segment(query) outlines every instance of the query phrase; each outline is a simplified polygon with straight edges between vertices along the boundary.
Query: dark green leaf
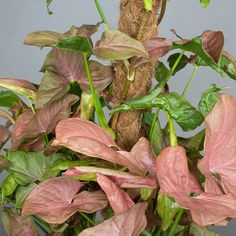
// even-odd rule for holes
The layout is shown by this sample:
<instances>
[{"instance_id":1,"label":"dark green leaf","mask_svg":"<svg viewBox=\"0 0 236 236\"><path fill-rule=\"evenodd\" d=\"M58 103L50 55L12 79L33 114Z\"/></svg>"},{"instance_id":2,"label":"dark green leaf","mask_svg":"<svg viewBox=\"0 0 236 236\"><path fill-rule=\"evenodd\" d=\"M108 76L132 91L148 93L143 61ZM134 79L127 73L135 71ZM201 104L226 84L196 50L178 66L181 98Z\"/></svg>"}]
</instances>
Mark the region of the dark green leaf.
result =
<instances>
[{"instance_id":1,"label":"dark green leaf","mask_svg":"<svg viewBox=\"0 0 236 236\"><path fill-rule=\"evenodd\" d=\"M220 90L221 92L222 88L217 88L215 84L212 84L207 90L202 93L200 102L199 103L199 108L202 114L206 117L208 114L213 108L218 99L218 95Z\"/></svg>"},{"instance_id":2,"label":"dark green leaf","mask_svg":"<svg viewBox=\"0 0 236 236\"><path fill-rule=\"evenodd\" d=\"M48 14L53 14L53 13L49 8L50 4L54 1L52 0L46 0L46 3Z\"/></svg>"},{"instance_id":3,"label":"dark green leaf","mask_svg":"<svg viewBox=\"0 0 236 236\"><path fill-rule=\"evenodd\" d=\"M16 196L15 194L16 202L15 207L18 208L22 209L24 201L28 195L37 185L34 183L32 183L26 186L19 186L16 190Z\"/></svg>"},{"instance_id":4,"label":"dark green leaf","mask_svg":"<svg viewBox=\"0 0 236 236\"><path fill-rule=\"evenodd\" d=\"M169 72L169 71L164 64L165 63L159 62L157 62L155 69L155 79L159 82L160 82L166 79Z\"/></svg>"},{"instance_id":5,"label":"dark green leaf","mask_svg":"<svg viewBox=\"0 0 236 236\"><path fill-rule=\"evenodd\" d=\"M209 5L211 1L212 0L200 0L200 2L203 8L207 8Z\"/></svg>"},{"instance_id":6,"label":"dark green leaf","mask_svg":"<svg viewBox=\"0 0 236 236\"><path fill-rule=\"evenodd\" d=\"M10 174L4 181L2 185L2 199L4 199L4 196L8 196L12 194L15 190L17 186L17 183L16 182L13 174Z\"/></svg>"},{"instance_id":7,"label":"dark green leaf","mask_svg":"<svg viewBox=\"0 0 236 236\"><path fill-rule=\"evenodd\" d=\"M92 47L88 38L87 37L83 37L78 36L69 38L62 39L58 39L58 41L57 45L54 47L67 50L78 51L83 53L92 54Z\"/></svg>"},{"instance_id":8,"label":"dark green leaf","mask_svg":"<svg viewBox=\"0 0 236 236\"><path fill-rule=\"evenodd\" d=\"M183 69L188 63L188 57L185 55L184 54L181 58L181 59L177 66L172 75L174 75L179 71ZM172 68L180 54L181 53L177 53L173 54L170 56L169 57L167 60L169 64L169 67Z\"/></svg>"},{"instance_id":9,"label":"dark green leaf","mask_svg":"<svg viewBox=\"0 0 236 236\"><path fill-rule=\"evenodd\" d=\"M190 226L190 228L189 233L193 236L220 236L219 234L212 232L211 232L205 227L201 227L194 223L193 222Z\"/></svg>"},{"instance_id":10,"label":"dark green leaf","mask_svg":"<svg viewBox=\"0 0 236 236\"><path fill-rule=\"evenodd\" d=\"M12 172L15 179L17 183L21 185L25 185L31 183L32 183L37 180L41 180L44 174L46 173L47 169L51 167L56 163L66 158L64 157L66 156L59 154L55 154L51 156L46 156L41 152L30 152L16 151L14 152L8 152L6 158L7 160L11 162L9 169Z\"/></svg>"},{"instance_id":11,"label":"dark green leaf","mask_svg":"<svg viewBox=\"0 0 236 236\"><path fill-rule=\"evenodd\" d=\"M13 92L9 91L3 91L1 92L0 93L0 106L3 107L11 108L14 104L15 103L19 102L20 101L19 97L14 94Z\"/></svg>"},{"instance_id":12,"label":"dark green leaf","mask_svg":"<svg viewBox=\"0 0 236 236\"><path fill-rule=\"evenodd\" d=\"M195 108L184 98L176 93L166 93L164 94L160 94L158 97L147 103L146 101L141 101L140 103L132 104L129 103L123 104L119 106L112 110L112 113L123 111L133 110L144 109L149 109L154 107L158 107L168 112L173 119L179 124L184 131L193 130L200 125L201 125L204 119L203 115Z\"/></svg>"},{"instance_id":13,"label":"dark green leaf","mask_svg":"<svg viewBox=\"0 0 236 236\"><path fill-rule=\"evenodd\" d=\"M179 144L184 147L190 151L195 152L201 151L203 150L203 146L205 137L205 129L204 129L192 137L187 139L188 138L180 138L179 136L178 140Z\"/></svg>"},{"instance_id":14,"label":"dark green leaf","mask_svg":"<svg viewBox=\"0 0 236 236\"><path fill-rule=\"evenodd\" d=\"M166 231L171 224L173 219L179 210L180 209L177 203L173 200L167 196L161 193L159 193L158 198L157 207L157 211L160 216L162 219L162 227L163 231Z\"/></svg>"},{"instance_id":15,"label":"dark green leaf","mask_svg":"<svg viewBox=\"0 0 236 236\"><path fill-rule=\"evenodd\" d=\"M209 66L216 71L221 74L222 77L229 77L235 80L236 80L235 66L234 65L232 60L227 56L223 54L221 57L222 52L223 42L224 40L222 32L205 31L202 35L191 40L186 42L186 41L177 42L173 43L173 45L172 49L181 49L187 51L192 52L197 55L200 59L198 57L197 64L200 65L204 66L208 65ZM215 46L213 48L213 42ZM205 49L204 47L205 44Z\"/></svg>"}]
</instances>

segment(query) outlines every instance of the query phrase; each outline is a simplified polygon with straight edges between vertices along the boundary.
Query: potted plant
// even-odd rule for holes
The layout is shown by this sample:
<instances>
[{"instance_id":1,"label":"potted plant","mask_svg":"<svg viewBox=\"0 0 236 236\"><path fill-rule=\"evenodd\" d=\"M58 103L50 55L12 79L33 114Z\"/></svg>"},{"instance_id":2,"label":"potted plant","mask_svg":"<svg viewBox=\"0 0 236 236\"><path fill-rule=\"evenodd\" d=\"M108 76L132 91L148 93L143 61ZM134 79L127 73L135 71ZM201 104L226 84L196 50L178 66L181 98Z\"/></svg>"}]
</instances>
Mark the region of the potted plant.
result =
<instances>
[{"instance_id":1,"label":"potted plant","mask_svg":"<svg viewBox=\"0 0 236 236\"><path fill-rule=\"evenodd\" d=\"M51 48L42 67L43 78L39 85L28 81L11 78L0 78L0 87L4 89L0 93L0 116L5 122L0 128L0 144L2 152L0 159L1 171L6 170L8 174L1 185L1 199L4 206L2 217L4 227L8 235L37 236L40 230L46 235L56 236L63 235L98 236L111 235L116 236L157 235L218 235L209 231L207 225L226 225L230 219L236 218L236 160L236 99L224 93L227 87L217 87L214 83L202 93L198 107L194 107L185 97L199 69L204 66L219 73L219 76L236 80L236 62L232 55L224 50L224 34L220 31L205 30L202 34L191 39L184 39L174 30L175 39L171 40L157 36L157 29L164 15L166 7L166 0L122 0L120 4L119 30L111 29L98 0L93 0L101 18L101 22L91 25L73 26L65 33L50 31L37 31L27 35L24 44ZM177 72L185 68L187 64L193 64L193 72L181 95L169 90L168 83ZM199 126L203 127L195 135L187 138L177 136L175 129L176 124L184 131L195 131ZM104 29L101 39L95 43L90 37L96 33L99 27ZM165 128L160 125L159 115L163 111L167 120ZM46 0L48 12L52 14L49 8L53 0ZM202 7L206 7L211 1L201 0ZM4 146L10 138L10 147ZM162 62L164 56L167 56L167 63ZM153 80L157 80L157 85L152 87Z\"/></svg>"}]
</instances>

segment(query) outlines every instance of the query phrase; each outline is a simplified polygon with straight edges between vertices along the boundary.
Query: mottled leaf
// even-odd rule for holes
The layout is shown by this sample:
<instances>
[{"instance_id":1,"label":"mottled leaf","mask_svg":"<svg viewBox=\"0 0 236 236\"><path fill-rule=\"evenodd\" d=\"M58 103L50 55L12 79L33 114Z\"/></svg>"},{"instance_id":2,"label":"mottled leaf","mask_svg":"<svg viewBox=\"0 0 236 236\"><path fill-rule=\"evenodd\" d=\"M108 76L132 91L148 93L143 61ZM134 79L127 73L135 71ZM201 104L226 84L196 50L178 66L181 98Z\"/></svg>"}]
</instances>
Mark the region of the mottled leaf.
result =
<instances>
[{"instance_id":1,"label":"mottled leaf","mask_svg":"<svg viewBox=\"0 0 236 236\"><path fill-rule=\"evenodd\" d=\"M5 196L8 196L12 194L15 190L17 186L17 183L15 179L13 174L9 174L3 182L2 185L2 198L4 199Z\"/></svg>"},{"instance_id":2,"label":"mottled leaf","mask_svg":"<svg viewBox=\"0 0 236 236\"><path fill-rule=\"evenodd\" d=\"M220 235L214 232L210 232L206 227L201 227L196 224L192 223L190 226L190 228L189 233L193 236L220 236Z\"/></svg>"},{"instance_id":3,"label":"mottled leaf","mask_svg":"<svg viewBox=\"0 0 236 236\"><path fill-rule=\"evenodd\" d=\"M11 208L4 208L2 214L2 220L4 228L8 236L18 236L22 235L27 236L38 236L38 231L37 233L36 227L33 222L30 218L26 218L26 219L18 215L17 211L15 209Z\"/></svg>"},{"instance_id":4,"label":"mottled leaf","mask_svg":"<svg viewBox=\"0 0 236 236\"><path fill-rule=\"evenodd\" d=\"M118 214L111 218L101 223L94 227L85 230L77 236L89 236L93 235L102 236L106 235L119 236L135 235L139 235L143 229L145 229L147 222L145 215L145 212L147 205L146 203L139 203L130 208L125 212Z\"/></svg>"},{"instance_id":5,"label":"mottled leaf","mask_svg":"<svg viewBox=\"0 0 236 236\"><path fill-rule=\"evenodd\" d=\"M64 177L58 177L47 180L37 186L29 195L25 201L22 213L23 216L34 215L38 216L48 223L53 224L62 224L69 218L77 211L92 212L103 209L107 206L106 196L100 191L91 193L87 192L82 192L77 194L80 189L83 185L78 181L74 180Z\"/></svg>"},{"instance_id":6,"label":"mottled leaf","mask_svg":"<svg viewBox=\"0 0 236 236\"><path fill-rule=\"evenodd\" d=\"M103 33L101 40L97 42L93 51L94 54L97 58L105 60L123 60L128 59L135 56L138 57L148 57L148 54L145 49L142 43L131 37L117 30L108 30Z\"/></svg>"}]
</instances>

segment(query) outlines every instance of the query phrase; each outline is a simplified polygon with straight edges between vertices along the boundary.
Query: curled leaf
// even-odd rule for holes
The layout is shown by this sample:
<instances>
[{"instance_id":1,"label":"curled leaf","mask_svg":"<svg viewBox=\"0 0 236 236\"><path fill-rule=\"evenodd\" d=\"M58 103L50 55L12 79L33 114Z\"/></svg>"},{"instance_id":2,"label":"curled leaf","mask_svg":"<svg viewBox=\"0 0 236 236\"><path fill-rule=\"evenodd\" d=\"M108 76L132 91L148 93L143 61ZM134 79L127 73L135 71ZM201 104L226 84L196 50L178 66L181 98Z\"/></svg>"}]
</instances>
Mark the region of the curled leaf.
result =
<instances>
[{"instance_id":1,"label":"curled leaf","mask_svg":"<svg viewBox=\"0 0 236 236\"><path fill-rule=\"evenodd\" d=\"M85 230L77 236L89 236L93 235L102 236L107 235L120 236L135 235L139 235L143 229L145 229L147 222L145 215L145 212L147 205L146 203L138 203L124 212L116 215L113 217L101 223L94 227Z\"/></svg>"},{"instance_id":2,"label":"curled leaf","mask_svg":"<svg viewBox=\"0 0 236 236\"><path fill-rule=\"evenodd\" d=\"M9 130L5 127L4 126L0 126L0 147L5 144L6 141L10 138L11 134Z\"/></svg>"},{"instance_id":3,"label":"curled leaf","mask_svg":"<svg viewBox=\"0 0 236 236\"><path fill-rule=\"evenodd\" d=\"M100 186L102 189L106 194L110 204L115 213L121 213L127 210L132 206L134 205L134 203L126 192L118 187L117 185L108 178L102 175L98 174L97 177L97 181Z\"/></svg>"}]
</instances>

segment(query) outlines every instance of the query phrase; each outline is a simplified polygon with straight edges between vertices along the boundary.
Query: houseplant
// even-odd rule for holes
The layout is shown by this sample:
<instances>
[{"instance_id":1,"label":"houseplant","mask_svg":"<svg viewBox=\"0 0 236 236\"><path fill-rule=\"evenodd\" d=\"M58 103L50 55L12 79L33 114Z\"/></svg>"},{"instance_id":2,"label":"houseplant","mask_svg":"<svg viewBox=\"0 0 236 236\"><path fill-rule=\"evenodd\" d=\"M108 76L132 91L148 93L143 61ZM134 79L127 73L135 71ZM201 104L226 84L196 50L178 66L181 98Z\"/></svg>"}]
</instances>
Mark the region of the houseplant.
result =
<instances>
[{"instance_id":1,"label":"houseplant","mask_svg":"<svg viewBox=\"0 0 236 236\"><path fill-rule=\"evenodd\" d=\"M130 234L136 235L137 231L144 228L145 223L144 214L141 213L144 211L144 204L139 204L134 207L129 208L134 203L141 202L149 202L149 206L147 212L148 223L153 225L147 227L143 234L149 233L154 235L160 233L161 225L157 221L159 218L156 212L156 207L157 189L155 181L157 175L162 189L162 194L159 194L158 203L159 208L158 211L160 216L161 214L163 219L162 228L164 232L169 225L167 230L170 235L174 228L175 224L168 225L172 220L175 215L177 216L173 222L178 222L178 219L182 213L171 198L167 198L164 194L170 197L174 197L178 204L191 210L192 217L196 223L201 224L194 216L199 209L192 209L192 203L199 200L199 198L192 198L197 195L185 196L184 194L186 189L182 189L182 184L174 183L177 188L177 194L172 190L171 194L163 187L171 185L161 185L162 176L171 177L175 177L175 172L170 165L167 169L172 175L163 173L161 176L158 176L163 170L159 170L156 172L148 146L147 140L141 139L131 153L116 151L120 150L115 144L110 137L105 134L98 127L86 122L76 119L65 120L70 112L71 103L73 104L71 117L81 117L82 115L90 118L91 114L90 108L94 106L90 102L92 96L89 94L91 90L88 86L84 71L82 60L83 53L76 53L54 50L48 57L44 65L43 70L45 72L43 81L37 93L36 100L32 107L37 113L33 116L22 103L19 109L25 111L19 118L11 121L17 120L14 126L12 141L14 139L14 144L11 150L5 157L11 163L7 163L4 158L5 165L11 165L7 168L11 174L3 186L3 194L5 201L16 199L18 212L20 212L22 202L19 202L19 198L25 190L38 184L36 190L27 196L23 209L23 215L27 215L27 211L34 215L33 219L39 224L43 224L44 230L47 228L52 231L67 231L67 234L71 235L79 233L82 230L93 225L91 221L95 215L85 214L96 208L102 215L100 218L96 214L95 223L104 218L108 218L115 212L117 217L122 217L117 222L121 222L126 219L128 229ZM141 99L131 100L125 105L118 107L115 111L123 109L135 109L139 108L146 109L157 106L169 113L168 117L172 125L170 116L175 119L185 129L192 129L203 121L203 116L195 109L191 106L186 101L176 94L171 93L163 93L158 96L163 87L166 83L165 79L168 80L171 74L176 71L175 67L181 63L183 64L190 61L195 63L197 68L204 63L223 73L226 72L233 77L232 68L232 64L225 53L221 58L222 63L220 67L214 63L219 60L219 56L222 50L222 34L219 32L205 32L200 39L208 46L215 38L219 45L213 50L207 51L208 47L204 46L203 49L199 46L199 38L190 41L192 51L200 57L203 61L195 62L196 58L191 57L191 60L187 59L181 51L177 51L179 54L172 56L171 72L165 69L161 63L157 68L160 84L149 96ZM110 35L115 37L119 43L122 38L126 49L123 54L122 48L119 49L121 55L115 55L110 52L100 50L106 45L102 40L99 46L94 49L94 54L98 57L112 57L113 61L120 60L126 60L125 57L136 56L143 56L143 59L139 58L129 59L130 64L134 67L143 61L147 60L144 55L146 53L141 44L119 33L109 31ZM158 123L153 121L156 131L150 134L152 144L153 149L157 156L162 148L171 145L176 147L176 140L173 128L170 124L170 128L162 131L158 130ZM91 49L87 39L79 37L73 38L73 41L68 44L68 38L78 34L79 29L73 28L66 36L57 34L46 35L46 44L53 43L52 47L57 42L58 38L62 38L61 44L55 46L62 47L77 47L81 45L85 46L85 49L78 48L86 53L90 53ZM202 132L192 141L185 140L178 138L179 145L185 146L188 153L189 160L197 161L200 156L197 151L200 150L204 132ZM213 86L204 94L201 106L201 113L206 116L211 109L216 100L218 88ZM150 44L154 49L152 57L158 57L169 51L172 44L169 40L155 39ZM186 166L184 163L185 160L182 149L168 148L165 152L177 152L169 162L173 161L180 155L178 159L182 161L181 168L184 172L179 174L186 178L185 183L189 179ZM191 231L196 230L196 225L191 225L190 230L188 226L190 224L189 211L188 210L182 218L180 224L182 228L178 225L177 230L182 231L185 224L185 233ZM22 81L18 81L19 85L30 90L16 90L19 92L34 101L34 87ZM112 73L111 68L105 68L90 60L89 65L90 71L97 71L90 69L96 66L102 68L102 78L104 79L104 74L108 74L105 79L109 81L109 77ZM200 204L203 206L206 200L211 200L209 193L206 198L206 194L201 193L202 189L196 188L199 187L195 182L193 193L200 195ZM94 99L95 107L99 114L98 117L102 127L110 131L102 114L98 100ZM147 138L150 132L150 121L148 124L148 117L152 121L152 116L147 109L143 115L143 119L146 125L145 128ZM219 204L216 200L216 194L214 194L214 216L217 212L224 215L220 217L232 217L232 212L224 206L227 210L226 213L216 209L217 204ZM114 212L110 212L111 208L107 208L103 211L98 210L107 205L107 200L104 194L98 191L102 188L107 195ZM41 38L31 38L36 35L34 34L26 38L26 43L30 44L30 40L37 40L33 43L43 47ZM68 176L75 175L78 180L76 182L63 178L52 178L63 174ZM74 94L77 96L63 96L68 89L68 84L76 79L76 77L80 86L79 88L74 81L70 86L70 94ZM101 103L107 105L111 96L108 89L101 94L106 100ZM221 203L223 199L232 201L230 194L220 194L219 199ZM55 63L55 57L65 59L68 53L73 64L67 59L60 64L60 60ZM124 73L121 67L124 64L118 62L114 66L119 73ZM124 188L128 187L129 196L119 189L117 190L116 185ZM57 196L55 193L59 191L58 187L63 187L63 191L66 195ZM116 201L112 200L114 196L110 195L110 187L117 193ZM12 210L7 209L5 216L12 216L17 217ZM58 150L52 150L52 148L59 144L68 147ZM135 223L130 222L137 211L140 214ZM53 127L57 124L59 120L63 120L58 125L56 131L56 140L54 134ZM94 84L98 92L101 87L101 82L97 79L98 83ZM217 171L214 175L215 181L223 174ZM81 32L88 34L88 28L81 28L79 35L81 36ZM117 216L118 212L122 212L128 208L131 210L126 214L121 214ZM86 200L90 207L94 205L92 210L84 207ZM183 193L180 198L186 198L183 204L179 199L179 192ZM93 81L100 77L94 72L92 75ZM190 165L192 171L197 171L196 164ZM88 183L80 190L80 194L77 196L78 191L81 187L81 183ZM161 161L163 155L167 158L170 154L163 152L164 154L159 156ZM99 161L99 158L86 158L86 156L99 157L106 161ZM24 224L28 224L32 235L32 226L28 221ZM65 224L62 224L67 217L73 214ZM116 103L120 103L119 98L118 101L113 101L113 107L116 107ZM39 212L47 205L47 212ZM170 131L171 137L171 142L169 145L169 134L168 130ZM205 218L203 222L209 224L208 218ZM205 181L198 171L197 174L201 177L201 181ZM50 229L44 222L51 223ZM146 150L144 153L150 153L147 156L140 152ZM167 72L168 76L164 75L160 76L163 72ZM171 183L175 180L167 179L168 183ZM132 66L129 74L132 79ZM10 84L17 84L16 81L10 81ZM34 196L41 196L43 199L34 198ZM73 68L69 70L68 74L68 68L71 64ZM138 193L132 189L138 187ZM49 198L51 195L52 199L45 201L45 198ZM140 73L141 69L137 69L136 74ZM131 220L124 218L131 215ZM85 128L86 127L87 134L82 132ZM179 46L176 41L173 47ZM162 135L163 138L159 138L155 135ZM31 209L29 208L36 205L36 209ZM229 127L233 130L233 126L229 123ZM56 207L62 207L58 212ZM95 136L94 131L97 132L97 139ZM162 143L157 142L161 140L166 141ZM42 149L46 153L42 156ZM156 190L151 193L150 188ZM88 27L91 30L97 27ZM186 45L184 50L189 51ZM192 144L200 146L198 147L193 147ZM111 150L110 146L117 147ZM15 152L12 150L23 151L23 152ZM201 169L206 176L207 172ZM110 39L104 36L104 40ZM127 175L127 169L131 170ZM118 199L122 199L120 205ZM81 102L77 101L80 96ZM89 100L87 104L85 97ZM88 216L91 218L83 220ZM5 80L5 87L8 81ZM13 111L20 111L17 108ZM56 151L57 155L52 156ZM14 189L17 183L17 190ZM35 36L45 36L41 34ZM226 107L230 108L230 103ZM181 113L181 118L177 115ZM123 146L120 142L118 146ZM77 167L76 169L67 167ZM97 181L101 187L97 186ZM74 216L74 212L79 212ZM43 218L43 223L39 220ZM132 231L134 226L136 231ZM117 49L113 46L112 50ZM164 208L165 204L169 207ZM167 86L164 90L167 92ZM180 105L176 104L178 100ZM80 109L77 108L80 103ZM73 204L70 204L72 200L73 198ZM7 225L7 219L4 224ZM15 227L17 230L21 227ZM213 128L217 127L216 123ZM113 177L108 178L111 174ZM171 51L168 55L172 55ZM61 53L64 57L60 57ZM182 60L183 56L186 60ZM134 81L138 81L136 77ZM225 101L223 97L221 101ZM39 104L43 104L42 108ZM176 109L174 112L172 107ZM76 131L75 135L72 131ZM41 184L44 179L46 181ZM8 187L12 187L9 191ZM200 210L204 212L202 207ZM24 225L24 229L28 228ZM85 57L85 62L88 57ZM83 92L80 92L80 87ZM53 147L50 143L53 142ZM98 153L97 148L100 148ZM136 158L139 158L137 163ZM20 166L15 166L20 163ZM51 105L44 105L48 103ZM81 207L81 200L83 203ZM111 230L114 232L115 228ZM96 233L99 232L97 228ZM107 234L103 232L102 235ZM107 73L103 72L107 70ZM4 80L2 82L4 86ZM102 84L104 87L104 81ZM121 135L123 133L119 131ZM164 166L164 162L161 166ZM49 189L51 192L47 192ZM172 213L169 215L165 214ZM198 46L196 50L196 45ZM87 50L86 52L82 50ZM206 210L208 210L205 205Z\"/></svg>"}]
</instances>

